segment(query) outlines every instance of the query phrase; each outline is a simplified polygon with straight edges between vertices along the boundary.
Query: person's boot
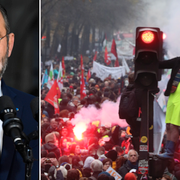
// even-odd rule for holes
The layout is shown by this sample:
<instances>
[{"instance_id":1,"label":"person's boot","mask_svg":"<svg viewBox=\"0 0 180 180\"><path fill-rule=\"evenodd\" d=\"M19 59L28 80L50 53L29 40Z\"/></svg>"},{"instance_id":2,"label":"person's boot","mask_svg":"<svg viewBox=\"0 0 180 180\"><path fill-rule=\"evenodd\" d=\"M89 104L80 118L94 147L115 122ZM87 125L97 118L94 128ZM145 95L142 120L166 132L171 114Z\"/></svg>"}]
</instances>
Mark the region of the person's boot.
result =
<instances>
[{"instance_id":1,"label":"person's boot","mask_svg":"<svg viewBox=\"0 0 180 180\"><path fill-rule=\"evenodd\" d=\"M168 141L166 146L165 147L165 152L156 156L160 157L159 158L169 159L173 158L175 150L175 142L171 141Z\"/></svg>"},{"instance_id":2,"label":"person's boot","mask_svg":"<svg viewBox=\"0 0 180 180\"><path fill-rule=\"evenodd\" d=\"M170 140L167 140L164 148L164 153L168 151L167 150Z\"/></svg>"}]
</instances>

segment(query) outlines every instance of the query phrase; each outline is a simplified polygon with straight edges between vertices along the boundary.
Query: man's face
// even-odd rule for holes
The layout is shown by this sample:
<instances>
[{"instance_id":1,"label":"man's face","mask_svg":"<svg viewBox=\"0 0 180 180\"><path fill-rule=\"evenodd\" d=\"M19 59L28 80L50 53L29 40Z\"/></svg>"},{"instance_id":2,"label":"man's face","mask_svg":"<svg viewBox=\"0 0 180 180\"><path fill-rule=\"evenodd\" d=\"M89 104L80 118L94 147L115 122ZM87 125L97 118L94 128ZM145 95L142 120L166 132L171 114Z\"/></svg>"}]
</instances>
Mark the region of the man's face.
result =
<instances>
[{"instance_id":1,"label":"man's face","mask_svg":"<svg viewBox=\"0 0 180 180\"><path fill-rule=\"evenodd\" d=\"M56 129L58 127L58 123L59 122L55 121L55 119L52 119L50 123L50 126L54 129Z\"/></svg>"},{"instance_id":2,"label":"man's face","mask_svg":"<svg viewBox=\"0 0 180 180\"><path fill-rule=\"evenodd\" d=\"M5 23L2 15L0 12L0 38L4 37L3 39L0 40L0 78L2 78L2 76L6 68L7 64L8 57L11 55L12 50L14 42L14 34L12 33L9 34L9 42L7 42L7 35L5 38L4 36L7 34L5 27Z\"/></svg>"},{"instance_id":3,"label":"man's face","mask_svg":"<svg viewBox=\"0 0 180 180\"><path fill-rule=\"evenodd\" d=\"M131 151L129 155L128 160L132 163L133 163L137 162L138 158L138 156L136 152L135 151Z\"/></svg>"}]
</instances>

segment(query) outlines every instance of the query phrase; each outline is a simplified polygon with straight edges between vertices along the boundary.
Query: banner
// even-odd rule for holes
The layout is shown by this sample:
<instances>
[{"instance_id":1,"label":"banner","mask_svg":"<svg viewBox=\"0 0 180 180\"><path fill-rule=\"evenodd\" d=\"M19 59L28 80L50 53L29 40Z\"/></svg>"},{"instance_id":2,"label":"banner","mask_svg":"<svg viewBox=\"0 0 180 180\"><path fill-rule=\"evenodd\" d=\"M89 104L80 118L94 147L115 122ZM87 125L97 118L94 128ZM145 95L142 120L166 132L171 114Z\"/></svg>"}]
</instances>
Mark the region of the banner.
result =
<instances>
[{"instance_id":1,"label":"banner","mask_svg":"<svg viewBox=\"0 0 180 180\"><path fill-rule=\"evenodd\" d=\"M116 179L114 180L121 180L122 178L122 176L117 173L112 167L110 167L105 171L107 172L112 176Z\"/></svg>"},{"instance_id":2,"label":"banner","mask_svg":"<svg viewBox=\"0 0 180 180\"><path fill-rule=\"evenodd\" d=\"M112 78L117 79L123 76L125 76L125 67L121 66L117 67L108 67L100 64L95 61L93 61L93 67L91 71L91 73L96 73L96 76L100 78L102 81L111 74L111 76Z\"/></svg>"},{"instance_id":3,"label":"banner","mask_svg":"<svg viewBox=\"0 0 180 180\"><path fill-rule=\"evenodd\" d=\"M122 64L125 68L126 72L129 73L130 71L129 67L124 57L122 59Z\"/></svg>"}]
</instances>

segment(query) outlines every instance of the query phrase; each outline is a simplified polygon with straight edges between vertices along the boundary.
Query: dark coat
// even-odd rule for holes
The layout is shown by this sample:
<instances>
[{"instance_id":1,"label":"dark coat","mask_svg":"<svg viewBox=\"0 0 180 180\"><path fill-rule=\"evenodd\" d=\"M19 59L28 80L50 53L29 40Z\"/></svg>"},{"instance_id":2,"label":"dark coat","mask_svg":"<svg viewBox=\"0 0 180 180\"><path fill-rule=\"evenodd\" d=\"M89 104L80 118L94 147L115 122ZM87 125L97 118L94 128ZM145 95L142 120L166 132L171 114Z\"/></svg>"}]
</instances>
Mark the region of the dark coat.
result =
<instances>
[{"instance_id":1,"label":"dark coat","mask_svg":"<svg viewBox=\"0 0 180 180\"><path fill-rule=\"evenodd\" d=\"M125 163L126 164L122 164L124 165L120 167L117 172L122 176L122 179L124 179L125 175L132 169L134 169L138 170L138 165L133 165L130 163L131 162L127 160Z\"/></svg>"},{"instance_id":2,"label":"dark coat","mask_svg":"<svg viewBox=\"0 0 180 180\"><path fill-rule=\"evenodd\" d=\"M173 81L177 73L180 68L180 57L177 57L172 59L159 62L159 68L162 69L172 69L171 76L168 82L166 90L164 94L165 96L169 96L170 94L171 89Z\"/></svg>"},{"instance_id":3,"label":"dark coat","mask_svg":"<svg viewBox=\"0 0 180 180\"><path fill-rule=\"evenodd\" d=\"M64 180L63 174L62 174L61 170L57 170L56 180Z\"/></svg>"},{"instance_id":4,"label":"dark coat","mask_svg":"<svg viewBox=\"0 0 180 180\"><path fill-rule=\"evenodd\" d=\"M41 150L47 150L49 152L54 152L56 154L57 160L61 155L61 150L55 145L50 143L46 143L46 144L42 146Z\"/></svg>"},{"instance_id":5,"label":"dark coat","mask_svg":"<svg viewBox=\"0 0 180 180\"><path fill-rule=\"evenodd\" d=\"M14 143L10 137L4 134L3 137L3 146L2 153L0 159L0 179L5 180L16 180L25 179L25 163L24 163L22 158L18 151L15 150L15 148ZM36 121L34 119L31 111L30 104L34 96L27 94L13 88L6 86L6 85L3 80L1 81L2 85L2 89L3 95L9 96L17 110L17 112L16 116L22 121L23 125L23 132L27 135L36 130L38 130L38 126ZM38 166L39 152L38 154L39 145L38 140L32 140L29 145L32 148L33 154L34 159L36 159L33 164L32 172L31 175L31 179L36 180L38 179L39 173L39 164Z\"/></svg>"}]
</instances>

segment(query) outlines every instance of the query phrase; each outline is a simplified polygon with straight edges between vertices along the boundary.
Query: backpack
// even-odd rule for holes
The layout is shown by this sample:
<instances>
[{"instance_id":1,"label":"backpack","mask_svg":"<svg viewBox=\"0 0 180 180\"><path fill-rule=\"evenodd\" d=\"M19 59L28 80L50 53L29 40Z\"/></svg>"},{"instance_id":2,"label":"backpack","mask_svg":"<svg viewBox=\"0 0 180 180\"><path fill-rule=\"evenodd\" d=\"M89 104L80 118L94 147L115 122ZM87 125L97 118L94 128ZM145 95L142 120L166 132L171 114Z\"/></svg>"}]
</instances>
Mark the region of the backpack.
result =
<instances>
[{"instance_id":1,"label":"backpack","mask_svg":"<svg viewBox=\"0 0 180 180\"><path fill-rule=\"evenodd\" d=\"M135 88L131 89L126 88L124 92L121 95L121 97L119 107L119 118L121 119L125 119L134 118L138 117L139 107L137 100L137 96L135 92Z\"/></svg>"}]
</instances>

